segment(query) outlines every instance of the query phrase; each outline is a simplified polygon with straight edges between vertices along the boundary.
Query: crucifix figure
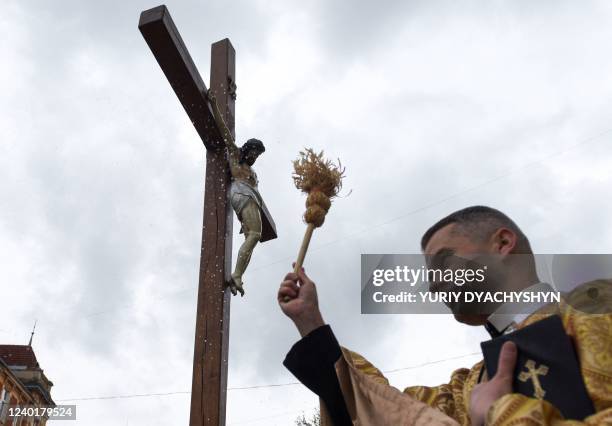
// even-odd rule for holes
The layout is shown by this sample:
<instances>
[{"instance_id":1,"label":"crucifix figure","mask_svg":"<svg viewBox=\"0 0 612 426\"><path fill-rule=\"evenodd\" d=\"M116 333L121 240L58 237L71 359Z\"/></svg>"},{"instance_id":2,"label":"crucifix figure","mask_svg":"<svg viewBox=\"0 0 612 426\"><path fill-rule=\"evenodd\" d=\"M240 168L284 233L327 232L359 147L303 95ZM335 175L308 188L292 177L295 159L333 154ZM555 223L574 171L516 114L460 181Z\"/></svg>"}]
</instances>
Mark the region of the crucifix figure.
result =
<instances>
[{"instance_id":1,"label":"crucifix figure","mask_svg":"<svg viewBox=\"0 0 612 426\"><path fill-rule=\"evenodd\" d=\"M241 224L241 230L245 235L245 240L239 250L235 269L228 284L233 295L239 292L244 295L242 277L249 263L254 248L262 236L262 223L260 211L264 204L258 190L258 178L252 167L257 159L265 150L263 143L257 139L250 139L238 149L236 145L232 133L226 125L213 92L209 91L208 97L211 103L215 120L228 152L228 159L232 180L230 191L230 198L231 204Z\"/></svg>"},{"instance_id":2,"label":"crucifix figure","mask_svg":"<svg viewBox=\"0 0 612 426\"><path fill-rule=\"evenodd\" d=\"M523 382L527 382L529 380L533 381L534 395L537 399L543 399L546 393L541 384L538 376L545 376L548 372L548 367L545 365L541 365L536 369L536 363L532 360L528 360L525 365L526 371L520 372L518 379Z\"/></svg>"},{"instance_id":3,"label":"crucifix figure","mask_svg":"<svg viewBox=\"0 0 612 426\"><path fill-rule=\"evenodd\" d=\"M226 283L230 282L233 219L229 199L232 174L226 153L226 147L209 100L211 94L215 99L219 117L223 118L228 133L234 138L235 85L235 52L228 38L214 43L211 50L210 92L206 87L166 7L162 5L142 12L138 27L206 148L206 164L203 224L195 334L190 417L190 426L225 426L227 383L230 304L231 295ZM261 242L276 238L275 225L263 201L259 209L261 221Z\"/></svg>"}]
</instances>

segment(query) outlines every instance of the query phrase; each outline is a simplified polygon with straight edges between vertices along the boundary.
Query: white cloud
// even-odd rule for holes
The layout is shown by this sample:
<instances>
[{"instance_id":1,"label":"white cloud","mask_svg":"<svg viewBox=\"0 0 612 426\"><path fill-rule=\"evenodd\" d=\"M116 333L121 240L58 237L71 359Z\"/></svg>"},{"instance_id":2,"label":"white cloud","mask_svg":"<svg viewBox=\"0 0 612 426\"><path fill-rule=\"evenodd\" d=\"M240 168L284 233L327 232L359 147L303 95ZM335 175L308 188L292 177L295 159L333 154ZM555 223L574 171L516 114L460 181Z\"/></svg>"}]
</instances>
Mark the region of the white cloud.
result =
<instances>
[{"instance_id":1,"label":"white cloud","mask_svg":"<svg viewBox=\"0 0 612 426\"><path fill-rule=\"evenodd\" d=\"M610 6L605 2L473 2L462 8L451 2L389 2L386 6L367 2L244 2L234 5L218 2L171 2L168 6L205 81L209 78L209 44L229 35L238 52L237 140L260 137L268 148L256 166L262 192L278 226L280 239L258 246L246 276L247 298L232 301L229 386L294 382L280 363L298 335L276 306L275 291L298 248L305 227L301 222L304 198L292 187L290 162L305 145L324 150L347 165L346 194L335 202L323 228L316 231L305 266L318 284L323 314L343 344L364 354L385 371L475 352L485 333L456 324L450 317L366 316L359 315L359 254L370 252L415 252L422 232L436 219L465 205L488 204L504 210L522 226L539 252L609 252L609 154L610 124L612 80L609 74ZM0 337L6 343L26 343L34 318L40 319L33 348L54 385L54 398L190 391L203 192L203 146L136 27L140 11L152 5L143 3L66 2L8 2L0 19L2 67L0 71L0 151L0 232L3 300L12 300L3 310ZM77 424L184 424L188 418L189 394L171 396L79 402ZM316 397L300 386L233 391L228 394L228 424L285 424L317 404ZM468 357L389 375L394 385L435 384L445 381L453 368L471 365L478 357ZM234 255L243 237L234 236Z\"/></svg>"}]
</instances>

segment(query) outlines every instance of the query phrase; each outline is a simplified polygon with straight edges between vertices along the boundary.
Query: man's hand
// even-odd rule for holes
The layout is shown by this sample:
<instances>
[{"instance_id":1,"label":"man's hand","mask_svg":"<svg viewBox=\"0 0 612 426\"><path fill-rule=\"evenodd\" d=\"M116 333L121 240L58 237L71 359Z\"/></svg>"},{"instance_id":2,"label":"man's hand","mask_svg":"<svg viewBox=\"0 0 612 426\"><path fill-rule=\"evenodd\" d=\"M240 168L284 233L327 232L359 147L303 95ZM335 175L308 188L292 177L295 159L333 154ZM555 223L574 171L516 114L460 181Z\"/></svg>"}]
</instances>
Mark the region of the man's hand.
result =
<instances>
[{"instance_id":1,"label":"man's hand","mask_svg":"<svg viewBox=\"0 0 612 426\"><path fill-rule=\"evenodd\" d=\"M306 275L303 267L298 274L291 272L286 275L279 289L277 299L282 311L290 318L292 319L301 335L303 337L324 324L319 308L316 287L314 283Z\"/></svg>"},{"instance_id":2,"label":"man's hand","mask_svg":"<svg viewBox=\"0 0 612 426\"><path fill-rule=\"evenodd\" d=\"M471 392L470 403L470 416L472 426L480 426L484 425L487 413L492 404L498 399L507 394L512 393L513 372L515 367L517 356L517 350L516 345L512 342L506 342L502 347L499 358L497 372L494 377L487 382L476 385Z\"/></svg>"}]
</instances>

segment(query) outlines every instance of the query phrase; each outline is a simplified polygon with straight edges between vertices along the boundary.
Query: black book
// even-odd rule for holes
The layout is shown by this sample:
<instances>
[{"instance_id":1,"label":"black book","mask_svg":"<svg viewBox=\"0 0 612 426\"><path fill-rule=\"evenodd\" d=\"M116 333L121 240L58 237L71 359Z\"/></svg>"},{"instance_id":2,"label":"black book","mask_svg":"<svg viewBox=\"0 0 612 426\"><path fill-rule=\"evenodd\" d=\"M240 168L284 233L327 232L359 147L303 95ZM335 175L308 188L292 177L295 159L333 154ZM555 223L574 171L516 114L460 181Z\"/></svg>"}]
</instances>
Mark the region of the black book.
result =
<instances>
[{"instance_id":1,"label":"black book","mask_svg":"<svg viewBox=\"0 0 612 426\"><path fill-rule=\"evenodd\" d=\"M518 349L517 365L514 372L513 391L529 397L546 400L559 409L566 419L581 420L594 413L594 407L585 387L577 357L571 338L565 332L561 319L558 315L554 315L513 332L481 343L487 373L489 378L493 377L497 370L499 355L503 344L509 340L513 341Z\"/></svg>"}]
</instances>

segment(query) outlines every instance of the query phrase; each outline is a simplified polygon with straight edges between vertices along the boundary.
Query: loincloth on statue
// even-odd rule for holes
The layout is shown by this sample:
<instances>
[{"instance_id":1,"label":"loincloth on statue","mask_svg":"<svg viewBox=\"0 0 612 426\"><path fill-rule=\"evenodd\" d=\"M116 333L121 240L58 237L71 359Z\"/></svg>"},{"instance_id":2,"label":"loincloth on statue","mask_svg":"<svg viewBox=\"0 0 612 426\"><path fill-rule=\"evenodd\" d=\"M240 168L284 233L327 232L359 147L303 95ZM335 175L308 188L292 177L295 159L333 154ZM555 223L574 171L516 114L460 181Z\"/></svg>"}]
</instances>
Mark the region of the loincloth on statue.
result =
<instances>
[{"instance_id":1,"label":"loincloth on statue","mask_svg":"<svg viewBox=\"0 0 612 426\"><path fill-rule=\"evenodd\" d=\"M239 219L241 218L241 212L248 202L249 200L253 200L261 211L262 207L262 200L258 190L242 180L235 180L231 182L230 193L230 202Z\"/></svg>"},{"instance_id":2,"label":"loincloth on statue","mask_svg":"<svg viewBox=\"0 0 612 426\"><path fill-rule=\"evenodd\" d=\"M262 225L262 235L260 241L263 242L273 239L277 237L276 228L273 220L257 188L252 186L246 182L241 180L233 180L230 187L230 192L229 194L230 202L240 222L242 222L241 212L250 200L254 201L260 210ZM243 232L242 225L239 233Z\"/></svg>"}]
</instances>

